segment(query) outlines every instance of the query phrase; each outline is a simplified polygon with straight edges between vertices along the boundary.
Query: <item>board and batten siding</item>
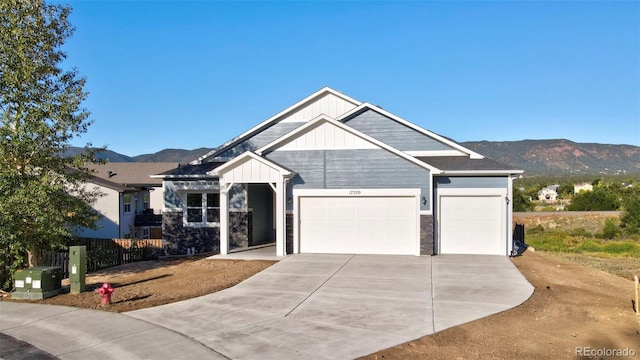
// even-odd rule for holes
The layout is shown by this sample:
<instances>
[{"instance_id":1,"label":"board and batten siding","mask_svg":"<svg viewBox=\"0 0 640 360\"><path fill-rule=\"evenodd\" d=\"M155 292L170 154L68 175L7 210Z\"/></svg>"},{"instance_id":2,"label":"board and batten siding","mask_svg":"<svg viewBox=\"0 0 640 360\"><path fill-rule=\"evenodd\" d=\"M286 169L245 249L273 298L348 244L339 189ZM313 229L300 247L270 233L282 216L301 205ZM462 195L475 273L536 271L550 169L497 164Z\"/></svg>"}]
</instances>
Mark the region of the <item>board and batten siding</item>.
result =
<instances>
[{"instance_id":1,"label":"board and batten siding","mask_svg":"<svg viewBox=\"0 0 640 360\"><path fill-rule=\"evenodd\" d=\"M382 142L402 151L456 151L454 149L445 144L387 117L372 110L367 110L362 113L345 121L345 124Z\"/></svg>"},{"instance_id":2,"label":"board and batten siding","mask_svg":"<svg viewBox=\"0 0 640 360\"><path fill-rule=\"evenodd\" d=\"M306 122L323 114L332 118L336 118L341 115L355 108L357 105L350 102L331 93L327 93L322 97L307 105L295 110L289 115L282 119L281 122Z\"/></svg>"},{"instance_id":3,"label":"board and batten siding","mask_svg":"<svg viewBox=\"0 0 640 360\"><path fill-rule=\"evenodd\" d=\"M275 151L266 155L267 158L281 165L296 171L297 175L291 180L287 190L287 197L291 197L293 188L319 189L343 189L368 188L372 189L395 188L421 188L421 196L430 199L430 170L421 167L386 150L380 149L360 149L358 150L320 150L298 151ZM430 203L421 204L421 210L431 210ZM291 205L287 204L289 210Z\"/></svg>"}]
</instances>

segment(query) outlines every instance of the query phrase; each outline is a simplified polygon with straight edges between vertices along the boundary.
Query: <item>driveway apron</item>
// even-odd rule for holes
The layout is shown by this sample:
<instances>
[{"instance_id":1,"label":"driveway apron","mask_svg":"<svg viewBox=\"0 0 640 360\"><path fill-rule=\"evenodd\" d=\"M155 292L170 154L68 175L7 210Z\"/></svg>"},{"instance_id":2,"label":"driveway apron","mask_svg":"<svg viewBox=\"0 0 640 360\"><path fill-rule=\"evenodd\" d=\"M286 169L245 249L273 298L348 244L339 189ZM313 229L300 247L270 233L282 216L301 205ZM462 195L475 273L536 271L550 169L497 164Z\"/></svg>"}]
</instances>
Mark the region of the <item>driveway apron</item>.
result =
<instances>
[{"instance_id":1,"label":"driveway apron","mask_svg":"<svg viewBox=\"0 0 640 360\"><path fill-rule=\"evenodd\" d=\"M515 306L525 301L534 290L506 257L496 256L476 256L456 255L429 257L374 255L301 254L288 257L232 288L194 299L127 313L125 314L176 331L231 359L350 359L365 355Z\"/></svg>"}]
</instances>

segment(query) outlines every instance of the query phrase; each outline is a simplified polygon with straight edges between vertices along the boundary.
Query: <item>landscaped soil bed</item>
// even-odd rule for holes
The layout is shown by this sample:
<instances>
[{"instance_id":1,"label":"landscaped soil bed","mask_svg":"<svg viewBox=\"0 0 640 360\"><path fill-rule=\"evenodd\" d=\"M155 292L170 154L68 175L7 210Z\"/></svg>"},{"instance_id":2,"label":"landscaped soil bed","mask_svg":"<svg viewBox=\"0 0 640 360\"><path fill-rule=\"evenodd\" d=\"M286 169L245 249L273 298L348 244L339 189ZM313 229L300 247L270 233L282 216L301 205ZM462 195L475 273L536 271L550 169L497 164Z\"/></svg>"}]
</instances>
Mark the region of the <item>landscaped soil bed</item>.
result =
<instances>
[{"instance_id":1,"label":"landscaped soil bed","mask_svg":"<svg viewBox=\"0 0 640 360\"><path fill-rule=\"evenodd\" d=\"M640 316L634 315L632 307L633 285L631 281L597 270L564 261L558 258L527 252L521 257L511 259L535 288L535 292L529 300L517 308L452 328L370 355L366 359L543 359L576 358L576 347L589 347L593 349L632 349L640 359Z\"/></svg>"},{"instance_id":2,"label":"landscaped soil bed","mask_svg":"<svg viewBox=\"0 0 640 360\"><path fill-rule=\"evenodd\" d=\"M235 285L275 263L274 261L212 260L200 257L190 257L181 259L148 261L138 262L111 268L95 273L88 274L86 278L87 291L81 294L63 294L40 301L33 301L39 303L61 305L117 312L123 312L156 306L209 294ZM94 290L105 282L109 282L114 288L111 305L104 306L100 304L100 296ZM68 280L64 280L63 285L68 285Z\"/></svg>"}]
</instances>

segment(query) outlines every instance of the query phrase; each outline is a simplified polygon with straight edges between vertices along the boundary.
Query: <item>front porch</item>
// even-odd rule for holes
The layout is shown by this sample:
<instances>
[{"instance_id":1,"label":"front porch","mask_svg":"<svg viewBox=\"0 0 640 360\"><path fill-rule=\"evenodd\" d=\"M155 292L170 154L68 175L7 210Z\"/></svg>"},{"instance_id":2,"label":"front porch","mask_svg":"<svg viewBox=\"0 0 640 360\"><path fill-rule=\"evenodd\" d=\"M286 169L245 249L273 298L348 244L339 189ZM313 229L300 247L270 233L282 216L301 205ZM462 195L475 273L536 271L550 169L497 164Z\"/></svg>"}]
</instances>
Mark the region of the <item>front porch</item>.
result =
<instances>
[{"instance_id":1,"label":"front porch","mask_svg":"<svg viewBox=\"0 0 640 360\"><path fill-rule=\"evenodd\" d=\"M219 178L220 190L220 255L227 255L234 250L264 245L275 242L275 256L282 257L286 255L286 206L285 201L287 181L295 174L251 152L246 152L214 170L213 174Z\"/></svg>"},{"instance_id":2,"label":"front porch","mask_svg":"<svg viewBox=\"0 0 640 360\"><path fill-rule=\"evenodd\" d=\"M207 258L210 259L220 259L243 260L270 260L277 261L282 260L286 256L277 256L275 248L276 248L275 243L270 245L266 245L253 247L238 251L236 251L226 254L217 254Z\"/></svg>"}]
</instances>

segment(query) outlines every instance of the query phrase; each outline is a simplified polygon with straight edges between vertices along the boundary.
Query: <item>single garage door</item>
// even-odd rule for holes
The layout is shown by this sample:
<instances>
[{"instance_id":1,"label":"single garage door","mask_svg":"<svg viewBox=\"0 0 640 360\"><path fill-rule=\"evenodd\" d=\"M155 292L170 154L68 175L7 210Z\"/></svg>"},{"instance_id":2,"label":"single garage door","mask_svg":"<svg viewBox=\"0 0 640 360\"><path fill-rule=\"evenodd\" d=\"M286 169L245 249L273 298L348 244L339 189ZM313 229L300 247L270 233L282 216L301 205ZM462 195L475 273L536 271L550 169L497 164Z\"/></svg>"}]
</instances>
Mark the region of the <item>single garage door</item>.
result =
<instances>
[{"instance_id":1,"label":"single garage door","mask_svg":"<svg viewBox=\"0 0 640 360\"><path fill-rule=\"evenodd\" d=\"M343 196L327 197L299 197L300 243L300 253L379 254L418 255L417 201L415 196L359 196L355 197Z\"/></svg>"},{"instance_id":2,"label":"single garage door","mask_svg":"<svg viewBox=\"0 0 640 360\"><path fill-rule=\"evenodd\" d=\"M442 196L439 198L440 204L440 211L439 215L440 221L439 235L440 241L440 254L481 254L506 255L504 216L505 201L503 196Z\"/></svg>"}]
</instances>

